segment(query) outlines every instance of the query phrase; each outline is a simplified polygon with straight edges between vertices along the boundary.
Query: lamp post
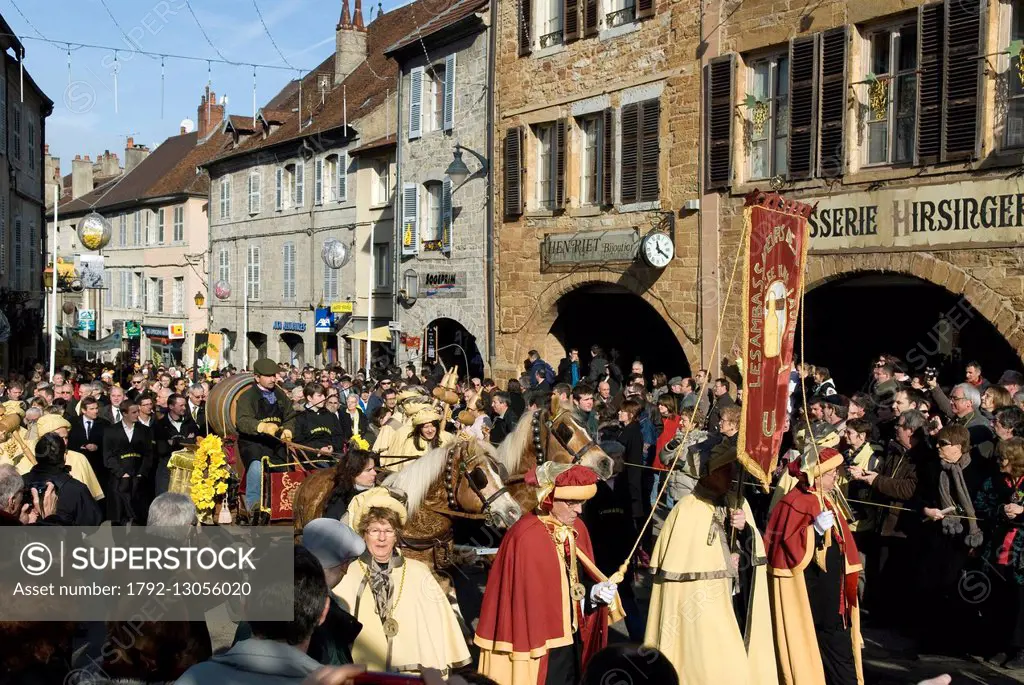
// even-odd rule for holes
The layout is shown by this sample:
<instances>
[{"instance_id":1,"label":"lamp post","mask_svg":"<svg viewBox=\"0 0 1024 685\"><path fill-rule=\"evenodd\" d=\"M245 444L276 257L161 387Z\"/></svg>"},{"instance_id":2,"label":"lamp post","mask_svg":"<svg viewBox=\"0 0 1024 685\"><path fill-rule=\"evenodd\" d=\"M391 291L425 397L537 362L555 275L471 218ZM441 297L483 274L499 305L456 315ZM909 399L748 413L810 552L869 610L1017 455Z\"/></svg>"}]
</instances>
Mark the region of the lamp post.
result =
<instances>
[{"instance_id":1,"label":"lamp post","mask_svg":"<svg viewBox=\"0 0 1024 685\"><path fill-rule=\"evenodd\" d=\"M321 256L324 263L327 267L334 270L338 270L347 264L350 258L350 251L346 245L339 240L331 238L325 241L321 251ZM367 333L367 344L369 347L369 327ZM370 307L372 312L372 297ZM370 321L370 317L368 317L368 322Z\"/></svg>"}]
</instances>

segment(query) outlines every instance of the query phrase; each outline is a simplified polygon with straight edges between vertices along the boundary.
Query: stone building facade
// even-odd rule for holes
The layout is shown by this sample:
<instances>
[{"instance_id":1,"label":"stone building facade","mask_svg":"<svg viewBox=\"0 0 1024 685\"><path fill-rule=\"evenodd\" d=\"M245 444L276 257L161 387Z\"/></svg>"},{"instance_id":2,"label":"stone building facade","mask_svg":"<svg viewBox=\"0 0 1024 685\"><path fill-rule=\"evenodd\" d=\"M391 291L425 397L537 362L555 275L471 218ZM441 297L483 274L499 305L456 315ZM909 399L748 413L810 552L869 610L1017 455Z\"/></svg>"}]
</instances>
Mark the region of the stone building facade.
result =
<instances>
[{"instance_id":1,"label":"stone building facade","mask_svg":"<svg viewBox=\"0 0 1024 685\"><path fill-rule=\"evenodd\" d=\"M554 366L569 347L580 347L585 362L591 344L618 349L627 372L631 357L643 359L672 375L697 367L702 348L710 344L699 294L701 225L697 211L700 69L694 58L700 41L698 3L644 0L631 4L607 0L584 3L532 3L519 0L499 0L497 18L495 176L499 299L498 342L492 373L500 378L520 374L528 351L535 348ZM650 233L666 233L675 249L672 258L660 269L641 261L638 242Z\"/></svg>"},{"instance_id":2,"label":"stone building facade","mask_svg":"<svg viewBox=\"0 0 1024 685\"><path fill-rule=\"evenodd\" d=\"M400 66L400 128L397 142L399 178L396 186L401 210L398 286L406 295L396 317L407 340L420 339L420 346L399 344L399 363L431 363L439 357L447 367L458 364L461 377L483 374L488 337L487 325L491 294L488 264L489 217L488 158L488 97L489 8L487 0L461 0L391 47L388 53ZM469 173L464 180L454 180L446 174L457 147Z\"/></svg>"},{"instance_id":3,"label":"stone building facade","mask_svg":"<svg viewBox=\"0 0 1024 685\"><path fill-rule=\"evenodd\" d=\"M705 55L705 195L702 199L705 225L719 226L706 256L719 263L723 291L743 233L743 196L754 188L778 188L786 197L818 205L811 224L806 280L806 359L842 369L846 388L860 386L878 353L892 353L906 361L910 374L938 366L948 382L962 380L964 362L977 358L993 382L1005 368L1019 368L1024 350L1024 250L1024 194L1016 173L1024 147L1024 78L1019 70L1022 1L957 0L936 3L822 2L810 8L799 2L710 2L704 25L716 27ZM739 301L734 297L725 309L721 334L723 349L739 336Z\"/></svg>"}]
</instances>

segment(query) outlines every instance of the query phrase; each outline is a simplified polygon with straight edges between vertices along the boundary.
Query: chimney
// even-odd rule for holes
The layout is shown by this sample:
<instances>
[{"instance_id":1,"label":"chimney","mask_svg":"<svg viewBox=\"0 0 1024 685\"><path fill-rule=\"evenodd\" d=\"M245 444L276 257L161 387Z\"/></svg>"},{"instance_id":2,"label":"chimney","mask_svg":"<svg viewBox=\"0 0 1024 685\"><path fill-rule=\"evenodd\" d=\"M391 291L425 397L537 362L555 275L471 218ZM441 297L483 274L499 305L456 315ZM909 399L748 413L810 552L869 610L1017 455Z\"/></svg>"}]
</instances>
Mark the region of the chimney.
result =
<instances>
[{"instance_id":1,"label":"chimney","mask_svg":"<svg viewBox=\"0 0 1024 685\"><path fill-rule=\"evenodd\" d=\"M99 177L109 178L120 174L120 166L117 154L112 154L109 150L105 150L103 154L97 156L96 173Z\"/></svg>"},{"instance_id":2,"label":"chimney","mask_svg":"<svg viewBox=\"0 0 1024 685\"><path fill-rule=\"evenodd\" d=\"M218 103L215 92L211 91L208 84L201 99L201 102L197 109L197 132L199 141L203 141L220 126L224 118L224 106Z\"/></svg>"},{"instance_id":3,"label":"chimney","mask_svg":"<svg viewBox=\"0 0 1024 685\"><path fill-rule=\"evenodd\" d=\"M334 85L340 85L367 57L367 36L362 17L361 0L355 0L355 9L354 24L348 21L348 0L343 0L342 17L336 29L336 49L334 59Z\"/></svg>"},{"instance_id":4,"label":"chimney","mask_svg":"<svg viewBox=\"0 0 1024 685\"><path fill-rule=\"evenodd\" d=\"M84 159L79 155L76 155L72 163L72 186L71 190L72 198L76 199L90 192L94 189L93 182L93 166L87 155Z\"/></svg>"},{"instance_id":5,"label":"chimney","mask_svg":"<svg viewBox=\"0 0 1024 685\"><path fill-rule=\"evenodd\" d=\"M133 138L129 137L126 142L124 174L128 174L137 166L149 155L150 151L145 145L136 145Z\"/></svg>"}]
</instances>

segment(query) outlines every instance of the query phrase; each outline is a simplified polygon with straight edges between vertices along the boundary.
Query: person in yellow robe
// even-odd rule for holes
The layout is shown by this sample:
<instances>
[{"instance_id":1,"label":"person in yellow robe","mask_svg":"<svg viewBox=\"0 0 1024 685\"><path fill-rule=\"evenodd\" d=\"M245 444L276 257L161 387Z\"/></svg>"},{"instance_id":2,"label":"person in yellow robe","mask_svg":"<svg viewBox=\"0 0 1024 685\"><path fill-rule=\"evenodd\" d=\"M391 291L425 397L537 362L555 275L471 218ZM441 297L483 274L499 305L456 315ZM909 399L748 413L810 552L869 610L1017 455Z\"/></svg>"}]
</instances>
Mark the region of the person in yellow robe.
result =
<instances>
[{"instance_id":1,"label":"person in yellow robe","mask_svg":"<svg viewBox=\"0 0 1024 685\"><path fill-rule=\"evenodd\" d=\"M80 452L68 450L65 455L65 464L70 467L70 474L73 478L86 486L94 500L100 500L104 498L103 490L88 459ZM66 445L71 426L69 422L60 415L52 414L45 414L36 422L38 438L29 445L30 450L34 450L36 441L49 433L55 433L63 439ZM27 458L23 460L19 464L28 462ZM32 468L30 463L25 472Z\"/></svg>"},{"instance_id":2,"label":"person in yellow robe","mask_svg":"<svg viewBox=\"0 0 1024 685\"><path fill-rule=\"evenodd\" d=\"M412 432L412 417L420 412L431 408L431 400L422 390L411 388L402 391L397 397L396 412L389 421L382 426L373 445L373 451L385 457L380 463L383 468L393 467L392 470L399 470L405 462L395 463L395 459L386 459L390 456L396 458L402 456L400 449Z\"/></svg>"},{"instance_id":3,"label":"person in yellow robe","mask_svg":"<svg viewBox=\"0 0 1024 685\"><path fill-rule=\"evenodd\" d=\"M735 446L718 445L713 451L691 496L681 499L668 516L651 556L650 571L654 577L644 644L659 649L673 664L683 684L740 683L747 685L778 685L778 676L773 639L764 544L746 499L740 505L732 484L738 474Z\"/></svg>"},{"instance_id":4,"label":"person in yellow robe","mask_svg":"<svg viewBox=\"0 0 1024 685\"><path fill-rule=\"evenodd\" d=\"M353 662L365 665L369 671L400 673L418 673L425 668L439 669L445 677L454 669L471 663L470 653L455 613L446 594L425 564L403 556L397 548L397 542L407 518L406 508L386 488L376 487L357 495L349 505L348 518L353 528L364 539L367 549L348 569L341 581L333 590L343 608L363 625L352 647Z\"/></svg>"},{"instance_id":5,"label":"person in yellow robe","mask_svg":"<svg viewBox=\"0 0 1024 685\"><path fill-rule=\"evenodd\" d=\"M429 450L448 445L454 441L455 436L448 432L441 430L440 424L442 419L441 415L431 408L426 408L412 416L410 429L401 440L397 442L388 453L397 458L419 457ZM399 471L410 462L393 460L382 458L381 462L382 466L392 471Z\"/></svg>"},{"instance_id":6,"label":"person in yellow robe","mask_svg":"<svg viewBox=\"0 0 1024 685\"><path fill-rule=\"evenodd\" d=\"M17 416L19 420L17 427L13 426L13 418L11 421L12 425L4 427L6 437L0 441L0 463L13 465L22 476L29 471L34 464L34 457L32 453L34 445L29 446L26 442L28 435L27 430L22 426L25 412L20 402L11 400L3 403L0 407L0 416L4 416L6 421L12 417ZM26 457L26 447L29 453Z\"/></svg>"}]
</instances>

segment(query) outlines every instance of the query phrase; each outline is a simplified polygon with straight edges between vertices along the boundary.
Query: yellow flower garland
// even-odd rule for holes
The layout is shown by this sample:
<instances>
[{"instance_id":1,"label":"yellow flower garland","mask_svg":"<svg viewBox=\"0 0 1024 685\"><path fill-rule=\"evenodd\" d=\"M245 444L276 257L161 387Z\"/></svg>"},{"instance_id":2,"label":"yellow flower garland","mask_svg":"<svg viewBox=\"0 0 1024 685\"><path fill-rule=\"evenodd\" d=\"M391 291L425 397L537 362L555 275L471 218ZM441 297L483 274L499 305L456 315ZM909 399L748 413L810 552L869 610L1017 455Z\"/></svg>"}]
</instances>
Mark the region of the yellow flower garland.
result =
<instances>
[{"instance_id":1,"label":"yellow flower garland","mask_svg":"<svg viewBox=\"0 0 1024 685\"><path fill-rule=\"evenodd\" d=\"M195 454L191 479L191 497L196 507L198 517L202 520L212 515L215 508L215 497L227 493L227 480L230 474L220 437L212 434L200 440Z\"/></svg>"}]
</instances>

